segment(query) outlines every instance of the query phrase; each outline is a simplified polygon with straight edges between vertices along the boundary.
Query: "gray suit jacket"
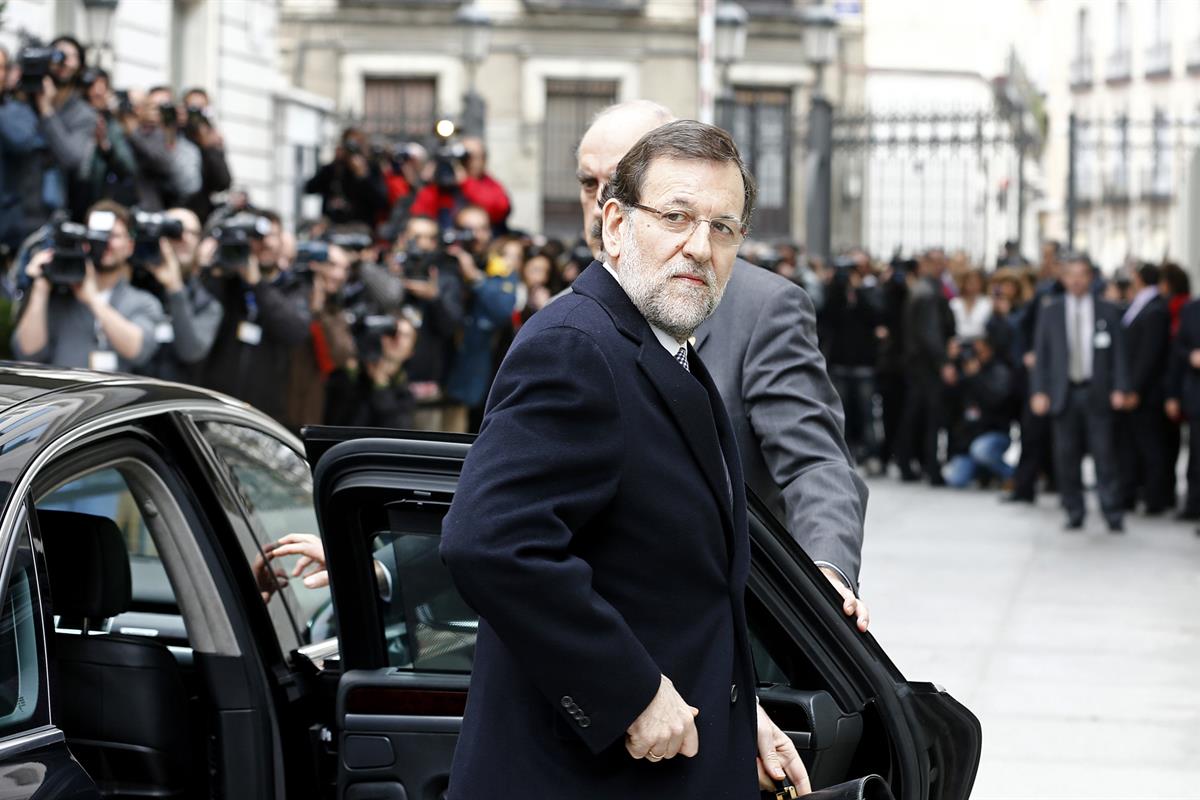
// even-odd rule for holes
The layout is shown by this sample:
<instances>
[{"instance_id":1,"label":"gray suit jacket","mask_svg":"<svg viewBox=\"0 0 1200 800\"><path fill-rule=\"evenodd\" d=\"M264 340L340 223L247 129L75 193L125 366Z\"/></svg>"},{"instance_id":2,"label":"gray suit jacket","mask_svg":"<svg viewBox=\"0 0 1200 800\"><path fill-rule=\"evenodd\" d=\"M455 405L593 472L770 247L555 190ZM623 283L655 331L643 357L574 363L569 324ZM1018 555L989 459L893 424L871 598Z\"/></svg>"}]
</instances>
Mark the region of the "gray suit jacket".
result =
<instances>
[{"instance_id":1,"label":"gray suit jacket","mask_svg":"<svg viewBox=\"0 0 1200 800\"><path fill-rule=\"evenodd\" d=\"M844 437L842 405L828 377L823 356L818 349L814 309L805 291L786 279L738 259L720 305L696 332L695 348L712 375L732 421L747 485L763 500L818 565L838 568L857 590L868 490L854 468Z\"/></svg>"}]
</instances>

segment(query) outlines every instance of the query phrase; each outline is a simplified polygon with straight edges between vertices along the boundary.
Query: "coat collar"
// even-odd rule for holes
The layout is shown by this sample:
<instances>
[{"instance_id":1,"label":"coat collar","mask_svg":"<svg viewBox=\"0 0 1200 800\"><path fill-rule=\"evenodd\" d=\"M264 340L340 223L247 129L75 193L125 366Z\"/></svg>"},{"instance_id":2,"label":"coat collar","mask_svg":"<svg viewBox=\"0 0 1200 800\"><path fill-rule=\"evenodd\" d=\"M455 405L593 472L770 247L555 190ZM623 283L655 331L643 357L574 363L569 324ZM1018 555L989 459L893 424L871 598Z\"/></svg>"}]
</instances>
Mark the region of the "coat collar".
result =
<instances>
[{"instance_id":1,"label":"coat collar","mask_svg":"<svg viewBox=\"0 0 1200 800\"><path fill-rule=\"evenodd\" d=\"M731 435L725 448L720 440L718 414L724 414L723 404L711 378L693 347L688 349L690 372L683 369L660 344L644 318L615 279L598 262L594 262L572 283L573 292L593 299L604 308L622 334L640 345L637 363L659 395L681 432L718 502L728 535L732 534L734 522L730 491L732 487L734 499L739 496L741 477L740 462L736 457L736 449L727 459L725 451L736 446Z\"/></svg>"}]
</instances>

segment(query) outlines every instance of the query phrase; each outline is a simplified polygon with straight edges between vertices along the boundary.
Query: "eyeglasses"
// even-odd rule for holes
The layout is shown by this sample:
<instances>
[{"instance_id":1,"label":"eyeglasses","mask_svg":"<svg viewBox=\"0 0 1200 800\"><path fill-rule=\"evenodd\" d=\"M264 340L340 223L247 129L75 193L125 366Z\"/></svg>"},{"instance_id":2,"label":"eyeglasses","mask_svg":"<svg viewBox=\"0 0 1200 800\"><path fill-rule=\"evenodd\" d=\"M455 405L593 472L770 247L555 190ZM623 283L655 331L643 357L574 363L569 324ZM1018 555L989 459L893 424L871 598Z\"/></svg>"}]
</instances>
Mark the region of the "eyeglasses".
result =
<instances>
[{"instance_id":1,"label":"eyeglasses","mask_svg":"<svg viewBox=\"0 0 1200 800\"><path fill-rule=\"evenodd\" d=\"M747 229L740 222L730 218L707 219L699 217L684 209L674 209L660 210L637 203L629 203L633 207L651 214L657 218L661 227L670 233L690 236L701 222L707 222L709 226L709 238L712 245L723 248L736 248L745 240Z\"/></svg>"}]
</instances>

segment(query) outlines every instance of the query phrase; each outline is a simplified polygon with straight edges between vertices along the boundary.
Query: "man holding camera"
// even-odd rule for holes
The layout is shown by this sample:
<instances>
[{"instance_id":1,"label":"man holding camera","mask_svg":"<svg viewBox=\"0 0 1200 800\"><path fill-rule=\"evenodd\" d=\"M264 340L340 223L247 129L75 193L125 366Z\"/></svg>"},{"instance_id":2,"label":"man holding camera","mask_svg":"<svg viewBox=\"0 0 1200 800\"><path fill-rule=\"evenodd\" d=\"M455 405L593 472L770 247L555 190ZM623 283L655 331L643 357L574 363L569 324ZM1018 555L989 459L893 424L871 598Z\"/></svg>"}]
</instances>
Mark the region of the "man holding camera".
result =
<instances>
[{"instance_id":1,"label":"man holding camera","mask_svg":"<svg viewBox=\"0 0 1200 800\"><path fill-rule=\"evenodd\" d=\"M12 339L14 356L18 359L65 367L88 367L96 370L130 372L148 363L158 346L154 331L163 319L162 307L154 296L129 285L131 270L128 261L133 252L132 221L128 209L105 200L89 211L89 228L94 231L107 228L107 239L101 252L86 259L81 280L57 289L51 280L59 280L54 248L42 250L31 259L25 270L32 283Z\"/></svg>"},{"instance_id":2,"label":"man holding camera","mask_svg":"<svg viewBox=\"0 0 1200 800\"><path fill-rule=\"evenodd\" d=\"M305 193L322 195L322 214L336 224L355 222L365 223L373 229L380 214L387 210L387 191L381 169L368 159L368 142L364 133L354 128L347 128L337 149L334 161L321 167L305 186Z\"/></svg>"},{"instance_id":3,"label":"man holding camera","mask_svg":"<svg viewBox=\"0 0 1200 800\"><path fill-rule=\"evenodd\" d=\"M158 218L148 223L148 227L164 229L161 237L157 239L158 259L150 258L144 267L155 283L153 289L163 302L168 318L156 327L155 334L160 349L145 370L145 374L162 379L183 382L194 382L200 365L212 350L223 314L222 306L202 284L197 273L198 252L201 239L201 225L196 215L188 209L177 208L160 215L143 215Z\"/></svg>"},{"instance_id":4,"label":"man holding camera","mask_svg":"<svg viewBox=\"0 0 1200 800\"><path fill-rule=\"evenodd\" d=\"M965 488L978 478L994 478L1008 483L1016 472L1003 458L1011 443L1010 430L1017 408L1013 371L1003 358L996 356L1011 344L1004 334L1003 322L997 319L988 324L985 335L951 350L957 352L955 386L962 409L962 416L953 433L952 442L965 450L952 457L946 470L945 480L950 487Z\"/></svg>"},{"instance_id":5,"label":"man holding camera","mask_svg":"<svg viewBox=\"0 0 1200 800\"><path fill-rule=\"evenodd\" d=\"M211 198L214 193L225 191L233 184L225 153L223 137L212 121L210 102L207 92L203 88L193 87L184 94L184 117L182 121L182 134L199 149L201 186L198 192L184 199L183 205L190 209L202 220L208 219L214 208Z\"/></svg>"},{"instance_id":6,"label":"man holding camera","mask_svg":"<svg viewBox=\"0 0 1200 800\"><path fill-rule=\"evenodd\" d=\"M278 264L281 245L281 227L278 215L260 210L255 214L238 215L221 223L227 229L242 225L241 217L251 217L255 224L261 219L265 225L264 233L248 237L247 252L216 264L204 275L204 285L222 305L224 314L209 358L203 364L200 380L204 386L236 397L283 421L291 349L308 341L310 316L306 307L298 305L285 291Z\"/></svg>"},{"instance_id":7,"label":"man holding camera","mask_svg":"<svg viewBox=\"0 0 1200 800\"><path fill-rule=\"evenodd\" d=\"M486 212L492 232L502 232L506 230L506 221L511 209L511 204L505 188L486 172L486 150L480 137L465 137L462 141L463 157L450 162L450 167L453 171L453 183L435 180L422 188L413 202L411 209L413 215L426 216L436 219L443 228L464 208L472 206L482 208Z\"/></svg>"},{"instance_id":8,"label":"man holding camera","mask_svg":"<svg viewBox=\"0 0 1200 800\"><path fill-rule=\"evenodd\" d=\"M413 427L415 401L409 385L405 367L412 355L418 338L416 329L407 319L382 316L356 320L354 328L356 357L331 375L328 384L325 423L330 425L406 429Z\"/></svg>"}]
</instances>

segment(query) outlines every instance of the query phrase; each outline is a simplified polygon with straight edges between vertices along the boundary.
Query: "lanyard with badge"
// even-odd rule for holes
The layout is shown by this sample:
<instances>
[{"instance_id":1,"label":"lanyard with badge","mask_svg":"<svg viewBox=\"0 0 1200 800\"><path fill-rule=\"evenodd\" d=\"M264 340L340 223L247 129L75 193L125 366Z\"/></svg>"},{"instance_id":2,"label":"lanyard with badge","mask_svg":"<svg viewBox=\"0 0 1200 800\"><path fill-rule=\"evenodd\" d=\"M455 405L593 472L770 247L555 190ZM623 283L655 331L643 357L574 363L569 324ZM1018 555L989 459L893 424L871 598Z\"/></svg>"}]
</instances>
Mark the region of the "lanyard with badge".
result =
<instances>
[{"instance_id":1,"label":"lanyard with badge","mask_svg":"<svg viewBox=\"0 0 1200 800\"><path fill-rule=\"evenodd\" d=\"M253 290L248 289L245 293L245 304L247 312L247 319L239 323L237 329L237 337L240 342L252 346L257 346L261 343L263 336L263 330L257 323L259 310L257 299Z\"/></svg>"},{"instance_id":2,"label":"lanyard with badge","mask_svg":"<svg viewBox=\"0 0 1200 800\"><path fill-rule=\"evenodd\" d=\"M97 371L114 372L119 369L119 360L117 354L111 347L106 335L103 331L99 319L93 316L94 333L96 341L96 347L89 353L88 362L89 368ZM93 211L88 218L88 225L89 231L101 232L106 235L111 234L116 218L114 213L109 211ZM106 304L111 302L112 290L101 294Z\"/></svg>"}]
</instances>

